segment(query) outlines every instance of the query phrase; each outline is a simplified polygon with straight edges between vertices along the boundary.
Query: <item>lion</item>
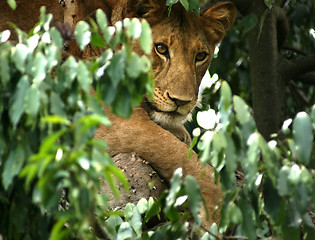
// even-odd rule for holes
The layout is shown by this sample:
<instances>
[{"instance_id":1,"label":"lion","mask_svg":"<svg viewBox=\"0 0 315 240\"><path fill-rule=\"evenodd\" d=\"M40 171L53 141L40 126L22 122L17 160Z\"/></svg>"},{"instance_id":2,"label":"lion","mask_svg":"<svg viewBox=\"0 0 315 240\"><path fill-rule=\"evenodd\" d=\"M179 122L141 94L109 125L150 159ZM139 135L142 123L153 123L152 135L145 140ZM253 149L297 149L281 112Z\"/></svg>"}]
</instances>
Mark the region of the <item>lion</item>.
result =
<instances>
[{"instance_id":1,"label":"lion","mask_svg":"<svg viewBox=\"0 0 315 240\"><path fill-rule=\"evenodd\" d=\"M236 14L236 8L232 2L220 2L204 11L198 17L194 12L186 11L180 3L174 4L169 12L165 2L160 0L125 0L113 1L107 0L110 11L108 15L112 24L125 18L131 18L135 17L147 20L152 30L153 46L151 54L153 61L152 65L155 85L153 101L144 96L140 106L134 109L130 119L124 119L114 115L106 107L106 113L112 123L111 127L100 126L96 132L95 138L104 139L109 145L108 153L113 156L119 153L128 153L135 152L142 158L148 161L153 168L166 179L170 179L177 168L182 168L184 174L190 174L196 178L200 187L206 206L210 213L214 212L222 196L220 186L214 183L213 176L213 170L211 166L203 166L198 160L198 155L194 152L188 161L187 156L191 139L183 124L196 105L198 98L198 89L202 79L209 66L215 47L222 39L235 20ZM208 222L204 210L201 214L204 223L219 222L219 213L215 214ZM135 44L134 49L138 54L142 54L140 47Z\"/></svg>"}]
</instances>

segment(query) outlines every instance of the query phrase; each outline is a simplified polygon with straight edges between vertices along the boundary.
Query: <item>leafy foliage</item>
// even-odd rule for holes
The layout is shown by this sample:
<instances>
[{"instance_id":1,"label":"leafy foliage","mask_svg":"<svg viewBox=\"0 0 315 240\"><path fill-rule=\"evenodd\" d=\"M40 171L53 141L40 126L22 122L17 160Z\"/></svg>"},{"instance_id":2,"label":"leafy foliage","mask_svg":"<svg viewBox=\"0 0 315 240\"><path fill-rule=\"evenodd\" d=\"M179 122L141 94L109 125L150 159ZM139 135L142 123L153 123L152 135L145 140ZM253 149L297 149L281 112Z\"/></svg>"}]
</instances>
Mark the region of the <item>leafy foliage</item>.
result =
<instances>
[{"instance_id":1,"label":"leafy foliage","mask_svg":"<svg viewBox=\"0 0 315 240\"><path fill-rule=\"evenodd\" d=\"M98 194L101 183L99 177L106 179L114 193L118 194L115 178L128 190L128 183L125 177L114 165L112 159L105 153L106 143L92 138L99 124L111 124L104 114L99 93L107 92L104 102L112 106L112 110L124 117L128 117L133 107L139 104L143 94L147 93L152 95L152 80L148 74L151 70L150 60L145 56L139 56L131 51L131 43L140 38L144 52L148 52L152 42L150 31L146 22L137 19L127 20L111 28L106 25L104 12L97 11L97 23L92 23L92 29L86 22L79 22L75 30L76 41L83 50L89 42L96 42L107 49L99 58L86 61L77 60L71 56L63 62L61 54L63 50L62 37L55 28L48 28L53 16L44 14L46 9L42 8L39 24L27 35L18 30L20 42L14 45L1 36L8 32L1 33L0 58L1 85L0 110L0 168L1 176L0 207L1 215L0 232L8 239L48 239L49 235L53 239L65 238L74 234L87 237L92 235L89 229L90 218L95 214L101 216L108 211L106 197ZM67 207L60 203L60 199L66 197L71 204ZM97 92L95 96L90 94L90 85L93 85ZM122 48L114 53L117 44L121 44ZM70 226L66 229L62 226L66 223ZM138 70L132 72L128 69Z\"/></svg>"},{"instance_id":2,"label":"leafy foliage","mask_svg":"<svg viewBox=\"0 0 315 240\"><path fill-rule=\"evenodd\" d=\"M267 143L257 130L247 104L239 96L232 96L230 88L226 82L218 83L220 87L220 102L218 106L218 120L214 128L205 132L202 136L197 146L201 153L201 161L209 163L216 169L216 175L220 177L221 186L225 196L221 211L221 221L218 229L224 234L229 234L225 229L234 229L233 234L251 239L264 238L299 239L300 234L305 239L311 239L315 236L313 216L314 208L314 181L315 177L313 168L315 160L314 149L313 145L315 128L315 120L314 116L315 106L309 109L309 113L303 112L298 113L294 120L290 119L285 122L282 129L283 140L272 140Z\"/></svg>"}]
</instances>

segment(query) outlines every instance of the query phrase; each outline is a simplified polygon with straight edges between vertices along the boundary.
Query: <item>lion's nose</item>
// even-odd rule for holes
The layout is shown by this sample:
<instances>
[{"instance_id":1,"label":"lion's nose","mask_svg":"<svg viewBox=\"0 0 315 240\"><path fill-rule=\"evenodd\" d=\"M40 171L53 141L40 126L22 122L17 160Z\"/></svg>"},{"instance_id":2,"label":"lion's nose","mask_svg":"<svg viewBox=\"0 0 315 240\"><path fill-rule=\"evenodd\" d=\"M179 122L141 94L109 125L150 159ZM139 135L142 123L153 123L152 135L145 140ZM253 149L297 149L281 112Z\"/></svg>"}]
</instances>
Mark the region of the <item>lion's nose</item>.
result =
<instances>
[{"instance_id":1,"label":"lion's nose","mask_svg":"<svg viewBox=\"0 0 315 240\"><path fill-rule=\"evenodd\" d=\"M167 94L170 100L171 99L178 107L191 103L192 100L189 100L185 99L185 100L178 98L180 97L175 97L171 96L168 92Z\"/></svg>"}]
</instances>

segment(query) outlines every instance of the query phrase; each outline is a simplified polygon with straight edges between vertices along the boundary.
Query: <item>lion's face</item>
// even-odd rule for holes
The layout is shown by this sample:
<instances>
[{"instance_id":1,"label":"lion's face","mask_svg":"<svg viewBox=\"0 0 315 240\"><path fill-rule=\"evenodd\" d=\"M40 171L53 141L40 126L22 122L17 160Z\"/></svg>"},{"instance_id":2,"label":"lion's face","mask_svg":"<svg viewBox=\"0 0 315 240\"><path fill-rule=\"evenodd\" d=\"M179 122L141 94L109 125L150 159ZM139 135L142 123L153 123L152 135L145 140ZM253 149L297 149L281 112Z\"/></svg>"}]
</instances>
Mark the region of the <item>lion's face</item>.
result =
<instances>
[{"instance_id":1,"label":"lion's face","mask_svg":"<svg viewBox=\"0 0 315 240\"><path fill-rule=\"evenodd\" d=\"M204 31L200 29L200 22L197 16L190 14L189 21L178 22L176 18L166 18L157 25L152 26L153 48L152 52L153 62L153 68L155 76L154 103L149 113L154 121L165 127L172 125L182 124L188 115L195 106L198 98L198 91L201 80L209 66L213 51L215 46L207 41Z\"/></svg>"},{"instance_id":2,"label":"lion's face","mask_svg":"<svg viewBox=\"0 0 315 240\"><path fill-rule=\"evenodd\" d=\"M126 17L143 17L148 21L152 29L153 45L152 53L153 63L153 69L155 76L155 85L153 102L149 102L146 98L143 104L151 119L166 129L175 128L182 124L188 115L196 105L198 97L198 91L201 80L208 68L215 46L223 37L226 31L233 23L236 13L234 5L230 2L220 3L205 11L199 16L191 12L187 12L180 3L174 4L169 14L164 0L143 0L137 3L131 0L126 11Z\"/></svg>"}]
</instances>

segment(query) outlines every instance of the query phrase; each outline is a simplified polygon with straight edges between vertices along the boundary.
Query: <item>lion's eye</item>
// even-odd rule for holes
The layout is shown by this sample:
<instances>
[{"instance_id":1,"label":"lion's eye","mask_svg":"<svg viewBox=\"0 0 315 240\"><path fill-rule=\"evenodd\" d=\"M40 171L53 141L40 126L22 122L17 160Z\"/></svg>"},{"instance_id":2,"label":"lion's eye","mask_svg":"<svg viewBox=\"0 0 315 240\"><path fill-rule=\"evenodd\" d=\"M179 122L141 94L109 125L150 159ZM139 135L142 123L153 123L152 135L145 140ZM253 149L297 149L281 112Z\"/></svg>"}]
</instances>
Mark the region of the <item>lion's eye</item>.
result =
<instances>
[{"instance_id":1,"label":"lion's eye","mask_svg":"<svg viewBox=\"0 0 315 240\"><path fill-rule=\"evenodd\" d=\"M165 44L159 43L155 45L155 48L158 53L167 57L169 57L169 53L168 48Z\"/></svg>"},{"instance_id":2,"label":"lion's eye","mask_svg":"<svg viewBox=\"0 0 315 240\"><path fill-rule=\"evenodd\" d=\"M201 52L197 54L195 59L197 59L195 60L199 62L205 60L206 56L207 58L207 53L203 52Z\"/></svg>"}]
</instances>

